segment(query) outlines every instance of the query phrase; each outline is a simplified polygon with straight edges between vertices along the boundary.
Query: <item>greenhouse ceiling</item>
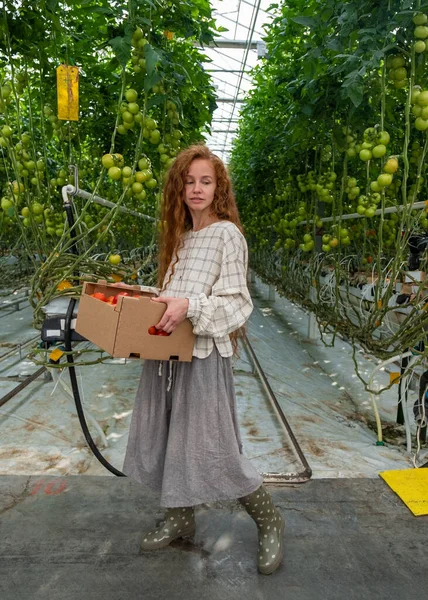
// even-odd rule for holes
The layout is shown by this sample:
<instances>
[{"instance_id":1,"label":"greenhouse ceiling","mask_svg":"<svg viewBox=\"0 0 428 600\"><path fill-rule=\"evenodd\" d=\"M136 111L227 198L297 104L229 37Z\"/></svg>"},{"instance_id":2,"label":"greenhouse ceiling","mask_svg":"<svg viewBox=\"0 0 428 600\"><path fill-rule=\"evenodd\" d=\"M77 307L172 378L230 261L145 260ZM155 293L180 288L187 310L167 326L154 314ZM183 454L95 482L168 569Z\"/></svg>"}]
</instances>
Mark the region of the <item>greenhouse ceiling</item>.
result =
<instances>
[{"instance_id":1,"label":"greenhouse ceiling","mask_svg":"<svg viewBox=\"0 0 428 600\"><path fill-rule=\"evenodd\" d=\"M222 0L210 0L214 10L213 15L218 25L227 29L218 39L215 47L207 47L203 50L209 60L205 63L206 69L212 76L217 95L217 107L213 116L211 135L207 136L207 143L212 150L224 160L228 161L234 137L236 133L241 105L252 85L251 77L249 73L256 64L259 58L263 56L265 51L265 44L261 41L264 34L263 27L271 18L267 10L272 0L234 0L226 2Z\"/></svg>"}]
</instances>

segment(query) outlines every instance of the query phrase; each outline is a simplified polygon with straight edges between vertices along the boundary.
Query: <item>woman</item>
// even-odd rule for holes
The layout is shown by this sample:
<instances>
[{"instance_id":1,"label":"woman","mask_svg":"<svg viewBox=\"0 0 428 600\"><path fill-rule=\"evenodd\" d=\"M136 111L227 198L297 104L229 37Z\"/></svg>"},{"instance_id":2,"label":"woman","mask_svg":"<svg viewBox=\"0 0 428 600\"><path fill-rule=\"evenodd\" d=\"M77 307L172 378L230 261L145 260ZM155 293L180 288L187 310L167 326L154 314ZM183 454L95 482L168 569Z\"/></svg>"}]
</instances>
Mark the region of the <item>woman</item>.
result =
<instances>
[{"instance_id":1,"label":"woman","mask_svg":"<svg viewBox=\"0 0 428 600\"><path fill-rule=\"evenodd\" d=\"M192 323L196 335L192 362L145 361L134 409L124 467L125 474L159 492L161 506L166 508L165 520L158 528L143 537L142 550L152 550L168 546L174 539L193 535L195 531L194 505L221 500L238 499L257 524L259 535L258 568L263 574L270 574L278 567L282 559L284 522L267 491L262 485L262 477L244 456L238 426L231 357L236 349L238 332L252 312L252 302L246 285L247 265L247 247L242 231L229 177L222 161L204 145L195 145L181 152L170 169L165 183L161 222L165 225L161 233L159 271L160 296L152 301L165 303L167 308L156 327L170 333L187 317Z\"/></svg>"}]
</instances>

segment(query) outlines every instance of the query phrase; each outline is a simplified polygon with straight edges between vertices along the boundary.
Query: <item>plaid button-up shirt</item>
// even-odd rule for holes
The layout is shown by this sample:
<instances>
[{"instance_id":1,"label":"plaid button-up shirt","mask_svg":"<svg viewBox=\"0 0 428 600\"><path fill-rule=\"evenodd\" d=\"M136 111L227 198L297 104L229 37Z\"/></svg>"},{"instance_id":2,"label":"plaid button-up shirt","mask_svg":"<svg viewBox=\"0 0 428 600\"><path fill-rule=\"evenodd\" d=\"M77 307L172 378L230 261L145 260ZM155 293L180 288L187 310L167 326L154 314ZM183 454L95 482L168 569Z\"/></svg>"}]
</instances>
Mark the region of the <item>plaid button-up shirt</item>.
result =
<instances>
[{"instance_id":1,"label":"plaid button-up shirt","mask_svg":"<svg viewBox=\"0 0 428 600\"><path fill-rule=\"evenodd\" d=\"M245 238L234 224L228 221L220 221L195 232L191 231L186 232L183 237L184 245L178 252L178 258L173 275L167 286L159 295L171 297L183 297L189 299L188 317L192 323L196 338L193 353L193 357L204 358L210 355L215 344L221 356L226 357L232 356L233 352L229 334L243 325L251 314L253 306L247 285L248 250ZM171 266L165 275L164 286L168 281L171 270Z\"/></svg>"}]
</instances>

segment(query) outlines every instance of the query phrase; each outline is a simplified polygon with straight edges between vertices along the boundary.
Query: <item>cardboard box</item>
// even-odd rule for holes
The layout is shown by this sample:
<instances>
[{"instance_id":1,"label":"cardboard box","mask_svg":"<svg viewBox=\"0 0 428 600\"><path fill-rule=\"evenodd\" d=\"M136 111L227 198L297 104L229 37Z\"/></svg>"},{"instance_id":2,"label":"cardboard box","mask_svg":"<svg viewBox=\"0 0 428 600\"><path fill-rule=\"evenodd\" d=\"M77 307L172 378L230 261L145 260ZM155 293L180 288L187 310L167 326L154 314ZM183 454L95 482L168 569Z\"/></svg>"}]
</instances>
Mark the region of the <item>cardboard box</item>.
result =
<instances>
[{"instance_id":1,"label":"cardboard box","mask_svg":"<svg viewBox=\"0 0 428 600\"><path fill-rule=\"evenodd\" d=\"M96 283L84 283L80 301L75 330L81 335L116 358L137 358L157 360L174 360L188 362L192 360L194 341L193 327L189 319L185 319L170 336L163 337L149 334L148 329L159 322L166 309L166 305L162 303L155 303L150 300L157 294L142 291L140 286L127 286L121 283L109 284L103 280ZM90 296L96 292L102 292L108 297L116 294L120 291L127 291L132 296L119 296L116 306Z\"/></svg>"}]
</instances>

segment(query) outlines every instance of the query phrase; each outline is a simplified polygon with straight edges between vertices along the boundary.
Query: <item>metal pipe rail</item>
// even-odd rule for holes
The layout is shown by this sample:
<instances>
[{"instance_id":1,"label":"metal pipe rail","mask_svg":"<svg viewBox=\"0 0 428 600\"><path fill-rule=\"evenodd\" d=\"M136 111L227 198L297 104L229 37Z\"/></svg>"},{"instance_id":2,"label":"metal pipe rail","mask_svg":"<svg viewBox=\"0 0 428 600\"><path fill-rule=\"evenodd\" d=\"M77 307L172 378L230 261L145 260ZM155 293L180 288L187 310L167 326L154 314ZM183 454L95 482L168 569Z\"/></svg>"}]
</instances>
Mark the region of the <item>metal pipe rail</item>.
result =
<instances>
[{"instance_id":1,"label":"metal pipe rail","mask_svg":"<svg viewBox=\"0 0 428 600\"><path fill-rule=\"evenodd\" d=\"M138 212L116 204L103 198L86 191L78 188L70 184L62 187L62 195L64 202L68 202L68 196L75 196L79 197L83 199L89 199L98 204L106 207L113 208L117 207L119 211L153 222L155 221L155 218Z\"/></svg>"},{"instance_id":2,"label":"metal pipe rail","mask_svg":"<svg viewBox=\"0 0 428 600\"><path fill-rule=\"evenodd\" d=\"M14 298L10 301L4 301L0 302L0 310L6 309L12 306L16 306L18 307L14 310L20 310L19 305L24 302L28 301L29 292L30 291L26 290L23 295L18 298Z\"/></svg>"},{"instance_id":3,"label":"metal pipe rail","mask_svg":"<svg viewBox=\"0 0 428 600\"><path fill-rule=\"evenodd\" d=\"M0 399L0 408L13 397L26 387L33 381L46 371L46 367L40 367L36 372L29 376L21 383L1 398Z\"/></svg>"},{"instance_id":4,"label":"metal pipe rail","mask_svg":"<svg viewBox=\"0 0 428 600\"><path fill-rule=\"evenodd\" d=\"M383 209L378 209L375 211L375 215L385 214L389 214L404 211L405 209L412 210L419 210L427 207L426 201L420 201L415 203L404 205L400 205L391 207L387 207ZM351 214L344 214L339 217L325 217L317 220L323 222L329 222L335 220L337 221L350 219L361 218L365 217L365 214L361 215L358 213L353 213ZM303 225L309 223L313 223L313 220L300 221L299 225Z\"/></svg>"},{"instance_id":5,"label":"metal pipe rail","mask_svg":"<svg viewBox=\"0 0 428 600\"><path fill-rule=\"evenodd\" d=\"M16 344L14 348L10 349L9 351L4 354L0 355L0 362L7 358L15 353L19 352L20 354L20 359L22 359L21 350L26 346L32 343L34 343L40 339L40 335L38 335L26 341L25 342Z\"/></svg>"},{"instance_id":6,"label":"metal pipe rail","mask_svg":"<svg viewBox=\"0 0 428 600\"><path fill-rule=\"evenodd\" d=\"M300 446L281 408L261 366L257 358L256 354L249 341L247 336L244 334L243 340L248 353L258 376L264 388L270 402L275 412L287 434L292 444L293 449L301 462L303 467L302 471L298 472L284 473L264 473L265 483L274 483L278 484L285 483L304 483L310 480L312 474L312 470L308 463Z\"/></svg>"}]
</instances>

